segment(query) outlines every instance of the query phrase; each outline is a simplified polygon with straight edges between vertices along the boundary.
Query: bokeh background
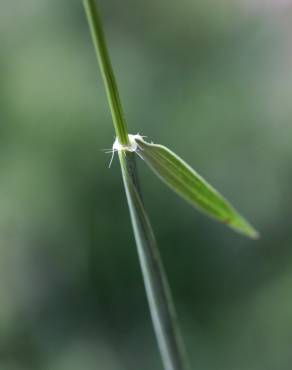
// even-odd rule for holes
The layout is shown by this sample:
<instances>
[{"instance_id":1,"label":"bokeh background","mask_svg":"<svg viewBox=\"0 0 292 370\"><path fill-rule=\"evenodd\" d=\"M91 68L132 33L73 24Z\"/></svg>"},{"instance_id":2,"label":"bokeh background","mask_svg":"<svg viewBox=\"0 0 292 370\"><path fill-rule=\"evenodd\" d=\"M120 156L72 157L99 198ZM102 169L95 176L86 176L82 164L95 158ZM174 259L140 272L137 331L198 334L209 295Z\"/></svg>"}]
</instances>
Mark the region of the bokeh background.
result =
<instances>
[{"instance_id":1,"label":"bokeh background","mask_svg":"<svg viewBox=\"0 0 292 370\"><path fill-rule=\"evenodd\" d=\"M288 370L292 369L292 232L291 228L292 90L292 0L187 0L177 1L155 0L99 0L110 50L131 134L140 132L156 143L166 144L184 158L225 195L260 230L262 237L258 242L247 240L195 211L164 186L140 161L139 168L146 205L156 233L174 296L192 370ZM114 138L113 128L81 1L63 0L28 0L24 1L1 1L0 10L0 370L157 370L162 368L151 324L117 160L108 170L109 157L101 149L110 148Z\"/></svg>"}]
</instances>

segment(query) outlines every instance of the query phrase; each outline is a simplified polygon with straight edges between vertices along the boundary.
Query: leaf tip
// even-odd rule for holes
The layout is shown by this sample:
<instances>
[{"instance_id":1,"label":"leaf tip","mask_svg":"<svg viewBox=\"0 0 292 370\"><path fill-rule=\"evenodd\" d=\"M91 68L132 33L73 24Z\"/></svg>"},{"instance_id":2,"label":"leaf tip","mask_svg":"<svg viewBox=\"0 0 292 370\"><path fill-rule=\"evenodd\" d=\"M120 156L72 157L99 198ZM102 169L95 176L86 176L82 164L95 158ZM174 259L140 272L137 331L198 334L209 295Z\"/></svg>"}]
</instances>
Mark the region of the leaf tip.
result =
<instances>
[{"instance_id":1,"label":"leaf tip","mask_svg":"<svg viewBox=\"0 0 292 370\"><path fill-rule=\"evenodd\" d=\"M232 228L236 231L254 240L256 240L260 238L260 233L247 221L242 217L238 215L238 217L237 217L230 222L229 225Z\"/></svg>"}]
</instances>

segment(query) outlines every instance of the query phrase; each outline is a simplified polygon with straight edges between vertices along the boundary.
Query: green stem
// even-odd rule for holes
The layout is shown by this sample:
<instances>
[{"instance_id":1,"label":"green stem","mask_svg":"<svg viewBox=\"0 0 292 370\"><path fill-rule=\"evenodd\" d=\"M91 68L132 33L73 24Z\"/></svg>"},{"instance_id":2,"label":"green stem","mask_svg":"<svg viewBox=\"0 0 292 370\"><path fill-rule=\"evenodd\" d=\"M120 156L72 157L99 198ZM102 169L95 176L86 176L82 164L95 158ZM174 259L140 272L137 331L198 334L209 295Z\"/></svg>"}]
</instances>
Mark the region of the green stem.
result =
<instances>
[{"instance_id":1,"label":"green stem","mask_svg":"<svg viewBox=\"0 0 292 370\"><path fill-rule=\"evenodd\" d=\"M149 305L153 324L165 370L183 370L187 369L184 354L184 349L176 322L176 316L170 291L152 228L144 208L140 193L137 173L135 163L135 153L124 151L119 151L119 156L122 172L124 185L127 197L133 229ZM126 145L128 144L127 128L122 113L121 105L114 76L107 51L103 33L101 23L94 0L83 0L89 23L106 90L117 136L121 144Z\"/></svg>"},{"instance_id":2,"label":"green stem","mask_svg":"<svg viewBox=\"0 0 292 370\"><path fill-rule=\"evenodd\" d=\"M96 0L84 0L84 5L95 49L101 72L105 87L110 108L116 134L119 141L122 145L128 145L129 143L127 127L123 112L116 82L108 53L100 18L95 1Z\"/></svg>"},{"instance_id":3,"label":"green stem","mask_svg":"<svg viewBox=\"0 0 292 370\"><path fill-rule=\"evenodd\" d=\"M182 341L177 323L176 314L170 290L154 234L136 185L136 174L134 162L134 153L120 151L119 154L124 184L126 192L138 253L152 320L161 356L165 370L187 370L184 346Z\"/></svg>"}]
</instances>

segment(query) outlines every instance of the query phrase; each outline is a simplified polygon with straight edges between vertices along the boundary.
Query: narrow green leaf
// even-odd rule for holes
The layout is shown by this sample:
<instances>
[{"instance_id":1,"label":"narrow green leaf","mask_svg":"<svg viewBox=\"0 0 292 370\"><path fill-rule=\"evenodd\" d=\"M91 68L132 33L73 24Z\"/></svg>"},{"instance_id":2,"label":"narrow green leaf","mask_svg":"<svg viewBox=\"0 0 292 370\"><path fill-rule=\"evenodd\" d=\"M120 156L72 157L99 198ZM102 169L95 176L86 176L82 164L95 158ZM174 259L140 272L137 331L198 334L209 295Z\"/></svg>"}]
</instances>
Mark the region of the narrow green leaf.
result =
<instances>
[{"instance_id":1,"label":"narrow green leaf","mask_svg":"<svg viewBox=\"0 0 292 370\"><path fill-rule=\"evenodd\" d=\"M192 205L235 230L251 238L257 238L259 234L228 202L224 197L209 184L193 169L179 157L167 148L161 145L153 144L148 143L136 136L136 141L138 145L139 149L137 153L163 181L177 193Z\"/></svg>"}]
</instances>

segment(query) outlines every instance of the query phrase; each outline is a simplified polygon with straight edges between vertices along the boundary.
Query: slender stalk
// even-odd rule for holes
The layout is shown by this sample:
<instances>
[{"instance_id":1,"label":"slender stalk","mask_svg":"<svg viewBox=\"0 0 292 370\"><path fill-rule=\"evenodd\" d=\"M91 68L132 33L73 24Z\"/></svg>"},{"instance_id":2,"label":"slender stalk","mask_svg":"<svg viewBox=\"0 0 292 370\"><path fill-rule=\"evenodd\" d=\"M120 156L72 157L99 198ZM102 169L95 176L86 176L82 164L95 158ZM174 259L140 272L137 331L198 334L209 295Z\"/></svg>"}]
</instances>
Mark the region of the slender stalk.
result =
<instances>
[{"instance_id":1,"label":"slender stalk","mask_svg":"<svg viewBox=\"0 0 292 370\"><path fill-rule=\"evenodd\" d=\"M171 294L157 244L150 222L146 213L140 196L136 186L136 174L132 159L135 153L119 152L121 167L134 233L147 296L152 320L160 352L165 370L187 370L184 348L177 323L176 314Z\"/></svg>"},{"instance_id":2,"label":"slender stalk","mask_svg":"<svg viewBox=\"0 0 292 370\"><path fill-rule=\"evenodd\" d=\"M187 369L184 353L183 345L176 322L176 317L173 303L170 291L152 228L144 208L141 196L135 163L134 153L123 151L119 151L119 155L124 185L127 197L133 229L149 305L153 324L155 331L158 344L165 370L183 370ZM107 92L107 94L117 136L121 144L127 144L128 137L126 124L122 114L121 105L113 72L111 67L102 29L101 23L94 0L83 0L99 62Z\"/></svg>"},{"instance_id":3,"label":"slender stalk","mask_svg":"<svg viewBox=\"0 0 292 370\"><path fill-rule=\"evenodd\" d=\"M101 72L105 87L113 121L117 137L120 143L127 146L129 144L127 127L123 112L119 94L115 78L108 53L100 17L96 5L95 0L84 0L83 2L89 25L95 49Z\"/></svg>"}]
</instances>

